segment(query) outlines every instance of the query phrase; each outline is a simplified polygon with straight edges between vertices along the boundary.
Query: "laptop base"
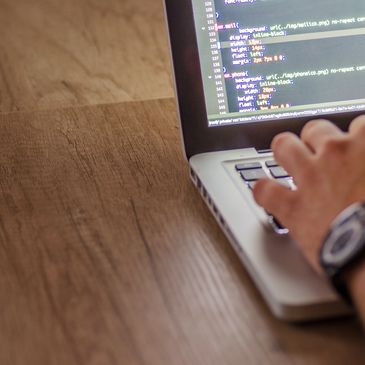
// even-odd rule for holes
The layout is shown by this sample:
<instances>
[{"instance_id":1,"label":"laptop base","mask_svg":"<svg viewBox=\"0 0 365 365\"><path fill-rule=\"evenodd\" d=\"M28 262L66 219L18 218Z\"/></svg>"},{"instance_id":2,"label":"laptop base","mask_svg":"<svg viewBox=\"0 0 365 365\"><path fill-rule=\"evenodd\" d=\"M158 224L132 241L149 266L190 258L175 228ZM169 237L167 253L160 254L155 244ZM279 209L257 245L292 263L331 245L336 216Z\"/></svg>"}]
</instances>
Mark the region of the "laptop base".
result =
<instances>
[{"instance_id":1,"label":"laptop base","mask_svg":"<svg viewBox=\"0 0 365 365\"><path fill-rule=\"evenodd\" d=\"M347 315L352 313L351 309L341 301L324 278L319 277L311 268L304 259L289 235L279 235L275 233L268 223L267 215L254 201L251 193L235 170L235 164L243 162L255 162L273 158L270 153L260 154L254 149L237 150L205 153L193 156L190 160L191 177L214 216L237 253L272 312L277 317L283 320L293 322L302 322Z\"/></svg>"}]
</instances>

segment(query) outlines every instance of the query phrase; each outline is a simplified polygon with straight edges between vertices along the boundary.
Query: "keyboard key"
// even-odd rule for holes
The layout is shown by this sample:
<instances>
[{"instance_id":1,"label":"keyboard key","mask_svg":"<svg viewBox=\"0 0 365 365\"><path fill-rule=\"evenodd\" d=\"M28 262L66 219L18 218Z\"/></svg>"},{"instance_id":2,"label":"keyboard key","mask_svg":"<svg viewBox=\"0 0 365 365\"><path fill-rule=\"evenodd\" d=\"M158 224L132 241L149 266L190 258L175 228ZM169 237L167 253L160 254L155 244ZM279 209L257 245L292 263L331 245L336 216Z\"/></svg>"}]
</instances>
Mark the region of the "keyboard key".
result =
<instances>
[{"instance_id":1,"label":"keyboard key","mask_svg":"<svg viewBox=\"0 0 365 365\"><path fill-rule=\"evenodd\" d=\"M269 160L271 161L266 161L265 163L268 168L275 167L279 166L277 162L274 160Z\"/></svg>"},{"instance_id":2,"label":"keyboard key","mask_svg":"<svg viewBox=\"0 0 365 365\"><path fill-rule=\"evenodd\" d=\"M237 171L241 171L255 169L261 169L262 167L260 163L258 162L253 162L251 163L241 163L236 165L235 167Z\"/></svg>"},{"instance_id":3,"label":"keyboard key","mask_svg":"<svg viewBox=\"0 0 365 365\"><path fill-rule=\"evenodd\" d=\"M250 182L259 180L259 179L267 177L267 176L264 170L261 168L262 169L249 170L241 171L241 176L246 182Z\"/></svg>"},{"instance_id":4,"label":"keyboard key","mask_svg":"<svg viewBox=\"0 0 365 365\"><path fill-rule=\"evenodd\" d=\"M292 186L289 179L285 178L279 178L281 179L276 179L277 182L285 187L290 188L288 189L292 189Z\"/></svg>"},{"instance_id":5,"label":"keyboard key","mask_svg":"<svg viewBox=\"0 0 365 365\"><path fill-rule=\"evenodd\" d=\"M273 177L276 179L288 177L290 177L290 175L281 167L280 166L276 167L270 168L270 171Z\"/></svg>"}]
</instances>

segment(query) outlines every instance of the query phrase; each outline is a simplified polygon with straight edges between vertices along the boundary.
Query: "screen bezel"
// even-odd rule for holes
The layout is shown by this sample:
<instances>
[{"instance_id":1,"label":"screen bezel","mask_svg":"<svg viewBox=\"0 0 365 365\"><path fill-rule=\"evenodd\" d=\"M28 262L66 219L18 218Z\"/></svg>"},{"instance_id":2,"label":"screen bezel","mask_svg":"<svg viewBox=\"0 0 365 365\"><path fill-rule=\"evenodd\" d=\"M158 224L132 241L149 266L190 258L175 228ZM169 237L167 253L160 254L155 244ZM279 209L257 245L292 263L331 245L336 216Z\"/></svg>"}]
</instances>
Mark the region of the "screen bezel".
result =
<instances>
[{"instance_id":1,"label":"screen bezel","mask_svg":"<svg viewBox=\"0 0 365 365\"><path fill-rule=\"evenodd\" d=\"M300 131L307 122L313 118L306 117L240 124L216 127L209 127L204 94L193 11L192 0L165 0L165 8L167 19L174 72L180 119L186 156L188 159L192 156L200 153L253 147L259 150L269 150L272 139L279 133L289 131L299 135ZM357 116L363 114L363 111L321 115L320 119L329 119L342 129L346 130L350 122Z\"/></svg>"}]
</instances>

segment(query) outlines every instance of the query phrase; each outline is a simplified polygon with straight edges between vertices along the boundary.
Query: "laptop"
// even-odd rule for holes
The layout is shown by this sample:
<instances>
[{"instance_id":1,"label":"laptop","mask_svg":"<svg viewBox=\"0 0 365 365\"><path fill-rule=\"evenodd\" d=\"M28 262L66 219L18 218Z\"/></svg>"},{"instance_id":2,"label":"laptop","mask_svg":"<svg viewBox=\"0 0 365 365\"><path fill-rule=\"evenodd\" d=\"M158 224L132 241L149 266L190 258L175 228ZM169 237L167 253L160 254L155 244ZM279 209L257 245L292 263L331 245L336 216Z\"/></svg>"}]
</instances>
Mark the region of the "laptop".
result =
<instances>
[{"instance_id":1,"label":"laptop","mask_svg":"<svg viewBox=\"0 0 365 365\"><path fill-rule=\"evenodd\" d=\"M316 320L349 314L350 310L336 295L327 281L319 276L309 267L290 236L290 232L254 202L251 189L256 180L264 176L274 179L290 188L295 189L295 183L282 167L278 166L270 149L271 140L280 132L288 131L299 134L305 123L312 119L327 118L346 131L351 120L365 111L365 2L353 0L331 0L164 0L171 48L179 116L185 153L190 166L191 178L250 275L274 315L282 320L296 322Z\"/></svg>"}]
</instances>

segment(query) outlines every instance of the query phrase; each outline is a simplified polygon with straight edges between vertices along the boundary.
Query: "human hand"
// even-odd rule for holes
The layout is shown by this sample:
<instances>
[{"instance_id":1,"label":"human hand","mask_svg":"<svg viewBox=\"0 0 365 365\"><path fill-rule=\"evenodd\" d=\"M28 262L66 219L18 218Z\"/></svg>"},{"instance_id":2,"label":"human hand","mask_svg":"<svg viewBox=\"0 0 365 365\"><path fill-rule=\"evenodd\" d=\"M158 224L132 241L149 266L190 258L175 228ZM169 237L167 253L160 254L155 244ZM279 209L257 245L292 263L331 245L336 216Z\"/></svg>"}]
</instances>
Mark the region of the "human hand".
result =
<instances>
[{"instance_id":1,"label":"human hand","mask_svg":"<svg viewBox=\"0 0 365 365\"><path fill-rule=\"evenodd\" d=\"M309 122L303 129L300 138L290 133L283 133L275 137L271 145L276 161L293 177L297 187L297 191L292 191L272 180L266 179L258 181L253 189L253 193L257 203L263 207L277 218L288 229L312 267L318 272L322 271L319 262L319 253L322 243L331 224L338 214L353 203L365 200L365 115L354 120L351 125L348 133L343 132L329 121L321 120Z\"/></svg>"}]
</instances>

